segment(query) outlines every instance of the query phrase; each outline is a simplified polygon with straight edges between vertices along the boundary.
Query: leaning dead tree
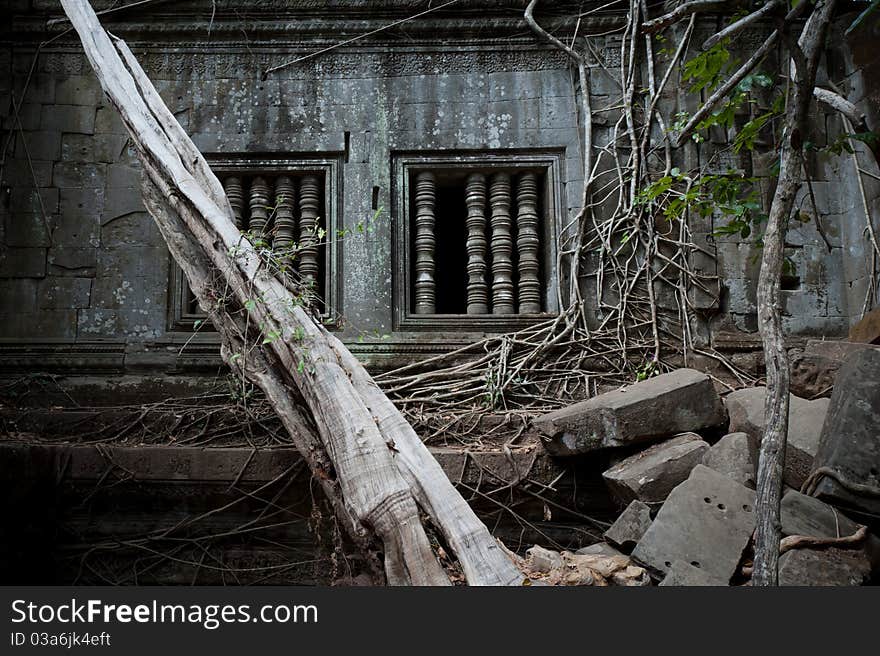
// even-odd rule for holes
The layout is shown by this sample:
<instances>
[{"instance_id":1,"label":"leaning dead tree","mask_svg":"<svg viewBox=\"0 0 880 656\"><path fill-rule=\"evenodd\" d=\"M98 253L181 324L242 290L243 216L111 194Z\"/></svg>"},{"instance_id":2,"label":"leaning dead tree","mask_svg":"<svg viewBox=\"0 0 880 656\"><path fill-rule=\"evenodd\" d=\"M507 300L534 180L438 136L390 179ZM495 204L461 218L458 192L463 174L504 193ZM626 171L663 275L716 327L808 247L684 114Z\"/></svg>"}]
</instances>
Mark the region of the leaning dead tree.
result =
<instances>
[{"instance_id":1,"label":"leaning dead tree","mask_svg":"<svg viewBox=\"0 0 880 656\"><path fill-rule=\"evenodd\" d=\"M223 357L235 373L259 386L322 487L346 532L374 564L381 557L384 567L374 566L374 574L383 572L389 584L450 585L450 580L433 551L422 518L423 512L456 557L469 585L508 585L521 583L524 577L454 487L408 423L342 343L315 321L299 299L301 293L263 258L253 244L236 229L232 210L220 183L196 147L172 115L126 44L110 36L102 27L87 0L62 0L62 5L109 100L121 116L144 167L144 201L197 298L221 336Z\"/></svg>"}]
</instances>

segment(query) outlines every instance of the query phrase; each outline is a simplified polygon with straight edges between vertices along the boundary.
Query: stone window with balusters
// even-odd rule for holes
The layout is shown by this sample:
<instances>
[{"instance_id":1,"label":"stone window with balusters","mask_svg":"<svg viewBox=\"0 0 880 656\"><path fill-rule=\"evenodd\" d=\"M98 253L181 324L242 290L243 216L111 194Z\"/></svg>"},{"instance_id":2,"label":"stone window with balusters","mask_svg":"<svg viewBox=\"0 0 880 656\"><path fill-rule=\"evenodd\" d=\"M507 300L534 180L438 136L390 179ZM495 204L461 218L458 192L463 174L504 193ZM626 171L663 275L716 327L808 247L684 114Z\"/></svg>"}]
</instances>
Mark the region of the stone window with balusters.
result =
<instances>
[{"instance_id":1,"label":"stone window with balusters","mask_svg":"<svg viewBox=\"0 0 880 656\"><path fill-rule=\"evenodd\" d=\"M559 160L551 155L512 155L489 156L398 157L396 181L399 187L397 216L397 324L399 328L421 330L453 325L466 328L494 330L541 319L558 308L556 254Z\"/></svg>"},{"instance_id":2,"label":"stone window with balusters","mask_svg":"<svg viewBox=\"0 0 880 656\"><path fill-rule=\"evenodd\" d=\"M313 292L320 312L327 315L334 306L337 294L332 268L335 245L330 237L335 229L335 205L333 192L336 163L332 160L224 160L213 158L211 163L226 192L237 228L262 247L271 248L275 261L294 281L308 286ZM172 266L172 296L170 304L171 329L191 329L204 315L179 268Z\"/></svg>"}]
</instances>

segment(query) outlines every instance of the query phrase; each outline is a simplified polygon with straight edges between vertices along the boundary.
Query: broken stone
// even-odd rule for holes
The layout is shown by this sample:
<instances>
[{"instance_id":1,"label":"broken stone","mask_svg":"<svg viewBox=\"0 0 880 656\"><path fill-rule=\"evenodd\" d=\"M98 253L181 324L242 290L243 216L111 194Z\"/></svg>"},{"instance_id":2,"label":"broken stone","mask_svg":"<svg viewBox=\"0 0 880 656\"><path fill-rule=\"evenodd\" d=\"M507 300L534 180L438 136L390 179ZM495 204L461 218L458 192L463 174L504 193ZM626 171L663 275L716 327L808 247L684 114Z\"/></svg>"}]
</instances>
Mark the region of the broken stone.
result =
<instances>
[{"instance_id":1,"label":"broken stone","mask_svg":"<svg viewBox=\"0 0 880 656\"><path fill-rule=\"evenodd\" d=\"M675 560L659 586L664 587L684 587L707 586L727 586L727 582L714 577L709 573L682 560Z\"/></svg>"},{"instance_id":2,"label":"broken stone","mask_svg":"<svg viewBox=\"0 0 880 656\"><path fill-rule=\"evenodd\" d=\"M782 531L784 536L799 535L827 538L845 537L855 533L862 527L831 506L818 499L806 495L794 490L789 490L783 497L780 508Z\"/></svg>"},{"instance_id":3,"label":"broken stone","mask_svg":"<svg viewBox=\"0 0 880 656\"><path fill-rule=\"evenodd\" d=\"M846 481L880 489L880 350L866 349L852 354L846 359L839 373L822 433L814 464L816 469L827 468L835 472ZM830 476L825 476L818 483L814 495L836 505L840 504L873 514L880 514L880 495L852 493Z\"/></svg>"},{"instance_id":4,"label":"broken stone","mask_svg":"<svg viewBox=\"0 0 880 656\"><path fill-rule=\"evenodd\" d=\"M863 549L843 549L829 547L820 549L793 549L781 555L779 562L779 586L858 586L866 582L870 575L870 564Z\"/></svg>"},{"instance_id":5,"label":"broken stone","mask_svg":"<svg viewBox=\"0 0 880 656\"><path fill-rule=\"evenodd\" d=\"M642 451L621 461L603 473L603 477L612 494L624 504L634 500L639 500L648 503L660 503L666 498L673 488L686 479L693 467L701 461L709 446L696 434L686 433Z\"/></svg>"},{"instance_id":6,"label":"broken stone","mask_svg":"<svg viewBox=\"0 0 880 656\"><path fill-rule=\"evenodd\" d=\"M534 571L543 573L547 573L563 566L563 559L558 552L535 545L526 551L530 559L530 568Z\"/></svg>"},{"instance_id":7,"label":"broken stone","mask_svg":"<svg viewBox=\"0 0 880 656\"><path fill-rule=\"evenodd\" d=\"M609 585L628 586L649 586L651 582L648 572L643 568L633 564L628 556L615 552L610 554L557 552L545 549L536 545L527 551L529 558L525 560L519 559L520 565L531 585L576 586L605 586Z\"/></svg>"},{"instance_id":8,"label":"broken stone","mask_svg":"<svg viewBox=\"0 0 880 656\"><path fill-rule=\"evenodd\" d=\"M849 341L873 344L880 344L880 308L875 308L864 315L862 319L850 328L849 335Z\"/></svg>"},{"instance_id":9,"label":"broken stone","mask_svg":"<svg viewBox=\"0 0 880 656\"><path fill-rule=\"evenodd\" d=\"M745 432L736 432L724 436L703 455L702 464L718 472L726 475L744 485L754 489L756 484L756 472L757 456L755 442Z\"/></svg>"},{"instance_id":10,"label":"broken stone","mask_svg":"<svg viewBox=\"0 0 880 656\"><path fill-rule=\"evenodd\" d=\"M624 555L622 552L605 542L601 542L576 550L575 555L592 555L615 556Z\"/></svg>"},{"instance_id":11,"label":"broken stone","mask_svg":"<svg viewBox=\"0 0 880 656\"><path fill-rule=\"evenodd\" d=\"M675 560L682 560L726 584L734 574L755 527L755 492L738 483L732 479L698 463L691 473L689 478L673 490L631 555L637 561L658 572L667 573Z\"/></svg>"},{"instance_id":12,"label":"broken stone","mask_svg":"<svg viewBox=\"0 0 880 656\"><path fill-rule=\"evenodd\" d=\"M790 392L798 396L808 399L830 397L837 374L845 359L853 352L866 349L878 349L878 346L868 344L844 341L809 340L802 352L793 355L791 361Z\"/></svg>"},{"instance_id":13,"label":"broken stone","mask_svg":"<svg viewBox=\"0 0 880 656\"><path fill-rule=\"evenodd\" d=\"M678 370L642 381L621 389L605 393L582 402L554 411L534 420L534 425L541 435L543 445L551 455L566 456L589 452L598 449L654 441L679 433L723 425L726 419L725 410L708 375L691 369Z\"/></svg>"},{"instance_id":14,"label":"broken stone","mask_svg":"<svg viewBox=\"0 0 880 656\"><path fill-rule=\"evenodd\" d=\"M647 530L651 524L650 507L641 501L633 500L610 528L604 533L604 537L612 544L625 551L631 551Z\"/></svg>"},{"instance_id":15,"label":"broken stone","mask_svg":"<svg viewBox=\"0 0 880 656\"><path fill-rule=\"evenodd\" d=\"M790 395L789 422L783 479L787 485L799 489L810 473L819 444L819 440L829 403L828 399L822 398L811 401ZM728 395L724 401L730 416L730 432L745 432L756 444L760 444L764 430L764 403L766 387L761 386L737 390Z\"/></svg>"}]
</instances>

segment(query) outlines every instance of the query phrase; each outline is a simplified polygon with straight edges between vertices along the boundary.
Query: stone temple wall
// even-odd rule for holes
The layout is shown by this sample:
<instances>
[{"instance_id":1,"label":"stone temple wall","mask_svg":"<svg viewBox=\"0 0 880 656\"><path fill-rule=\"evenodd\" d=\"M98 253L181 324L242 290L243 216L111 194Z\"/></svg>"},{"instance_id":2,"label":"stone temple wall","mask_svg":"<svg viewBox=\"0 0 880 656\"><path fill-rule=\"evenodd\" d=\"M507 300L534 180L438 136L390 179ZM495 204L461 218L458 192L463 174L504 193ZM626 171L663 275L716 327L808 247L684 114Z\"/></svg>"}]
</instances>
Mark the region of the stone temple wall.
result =
<instances>
[{"instance_id":1,"label":"stone temple wall","mask_svg":"<svg viewBox=\"0 0 880 656\"><path fill-rule=\"evenodd\" d=\"M583 184L575 89L567 59L562 54L537 42L521 23L518 3L466 2L461 15L437 15L262 76L264 69L357 35L423 8L423 2L348 2L349 13L322 2L223 2L211 23L211 3L193 1L107 16L108 27L128 42L173 112L201 150L209 155L319 157L331 166L337 227L357 233L357 225L381 211L368 233L345 239L332 258L336 311L347 319L337 330L367 361L385 366L421 357L473 339L488 328L465 325L461 330L410 328L400 323L399 177L395 158L428 154L544 157L554 161L552 195L560 220L578 211ZM0 366L5 372L68 371L140 375L218 369L218 345L208 331L181 330L174 320L173 267L160 236L140 201L138 163L119 118L107 103L78 43L66 35L41 48L35 59L35 44L59 34L61 27L46 28L46 18L58 15L54 1L13 2L13 33L5 33L0 51L0 106L4 140L12 139L3 159L0 238ZM829 255L811 223L796 226L788 237L799 282L786 294L787 323L794 336L842 335L861 310L865 286L864 217L849 160L813 161L814 190L828 214L824 221L834 249ZM707 309L703 340L720 348L756 345L754 294L758 250L734 238L708 239L712 226L702 228L721 283L721 302ZM866 108L871 102L869 77L877 75L867 43L835 58L834 80L845 76L848 92ZM616 91L612 78L597 73L593 80L595 140L608 140L615 119L604 109ZM619 64L616 41L611 36L598 54L609 67ZM838 118L817 114L817 131L832 137ZM672 90L664 101L686 105L681 90ZM713 147L712 139L689 154L697 160ZM873 182L865 192L876 208L880 190ZM17 117L10 111L12 98L21 103ZM26 96L18 96L30 75Z\"/></svg>"}]
</instances>

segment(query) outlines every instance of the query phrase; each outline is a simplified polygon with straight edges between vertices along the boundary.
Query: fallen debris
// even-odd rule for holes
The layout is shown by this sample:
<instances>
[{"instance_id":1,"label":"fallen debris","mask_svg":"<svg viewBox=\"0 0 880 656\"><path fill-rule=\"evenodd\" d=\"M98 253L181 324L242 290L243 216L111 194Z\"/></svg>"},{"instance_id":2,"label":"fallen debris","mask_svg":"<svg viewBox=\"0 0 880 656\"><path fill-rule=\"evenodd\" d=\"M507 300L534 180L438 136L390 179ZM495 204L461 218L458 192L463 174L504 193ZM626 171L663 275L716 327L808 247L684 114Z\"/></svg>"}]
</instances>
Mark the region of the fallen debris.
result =
<instances>
[{"instance_id":1,"label":"fallen debris","mask_svg":"<svg viewBox=\"0 0 880 656\"><path fill-rule=\"evenodd\" d=\"M783 554L779 561L779 586L860 586L869 579L871 568L863 549L843 549L830 547L821 549L794 549Z\"/></svg>"},{"instance_id":2,"label":"fallen debris","mask_svg":"<svg viewBox=\"0 0 880 656\"><path fill-rule=\"evenodd\" d=\"M853 353L846 360L839 374L819 443L811 479L803 491L836 505L839 504L873 514L880 514L880 350L869 349Z\"/></svg>"},{"instance_id":3,"label":"fallen debris","mask_svg":"<svg viewBox=\"0 0 880 656\"><path fill-rule=\"evenodd\" d=\"M727 416L709 375L690 369L679 369L549 413L534 420L533 424L541 435L544 447L551 455L567 456L585 453L603 448L624 446L644 442L656 441L680 433L724 425Z\"/></svg>"},{"instance_id":4,"label":"fallen debris","mask_svg":"<svg viewBox=\"0 0 880 656\"><path fill-rule=\"evenodd\" d=\"M606 542L600 542L577 550L575 555L604 555L608 556L625 555L620 551Z\"/></svg>"},{"instance_id":5,"label":"fallen debris","mask_svg":"<svg viewBox=\"0 0 880 656\"><path fill-rule=\"evenodd\" d=\"M788 435L785 456L784 482L794 488L800 488L811 472L818 447L823 423L828 410L829 400L822 398L811 401L791 395L790 400ZM764 400L767 388L761 386L737 390L729 394L724 401L730 416L730 432L744 432L759 445L764 433Z\"/></svg>"},{"instance_id":6,"label":"fallen debris","mask_svg":"<svg viewBox=\"0 0 880 656\"><path fill-rule=\"evenodd\" d=\"M638 587L651 585L650 577L645 569L632 563L629 557L624 555L576 554L565 551L561 553L535 546L527 551L529 557L521 562L521 566L528 579L534 583L558 586L617 586Z\"/></svg>"},{"instance_id":7,"label":"fallen debris","mask_svg":"<svg viewBox=\"0 0 880 656\"><path fill-rule=\"evenodd\" d=\"M756 443L745 432L735 432L724 436L703 455L702 464L737 481L747 487L754 489L756 485L757 457Z\"/></svg>"},{"instance_id":8,"label":"fallen debris","mask_svg":"<svg viewBox=\"0 0 880 656\"><path fill-rule=\"evenodd\" d=\"M864 315L862 319L850 328L849 335L849 341L871 344L880 344L880 308L875 308Z\"/></svg>"},{"instance_id":9,"label":"fallen debris","mask_svg":"<svg viewBox=\"0 0 880 656\"><path fill-rule=\"evenodd\" d=\"M711 574L682 560L675 560L659 586L664 587L727 586L727 582L712 576Z\"/></svg>"},{"instance_id":10,"label":"fallen debris","mask_svg":"<svg viewBox=\"0 0 880 656\"><path fill-rule=\"evenodd\" d=\"M604 534L607 541L624 551L632 551L636 544L640 540L651 524L650 507L641 501L633 500L614 523ZM582 554L582 549L577 552Z\"/></svg>"},{"instance_id":11,"label":"fallen debris","mask_svg":"<svg viewBox=\"0 0 880 656\"><path fill-rule=\"evenodd\" d=\"M562 558L558 552L535 545L526 551L529 560L530 568L533 572L548 573L555 569L559 569L563 564Z\"/></svg>"},{"instance_id":12,"label":"fallen debris","mask_svg":"<svg viewBox=\"0 0 880 656\"><path fill-rule=\"evenodd\" d=\"M854 534L862 527L844 515L832 506L818 499L806 495L794 490L789 490L783 497L780 510L781 516L782 533L786 536L807 536L823 538L835 538Z\"/></svg>"},{"instance_id":13,"label":"fallen debris","mask_svg":"<svg viewBox=\"0 0 880 656\"><path fill-rule=\"evenodd\" d=\"M710 446L695 433L686 433L650 447L621 461L603 473L603 477L609 489L622 505L637 500L647 503L661 503L675 487L687 478L695 465L699 463Z\"/></svg>"},{"instance_id":14,"label":"fallen debris","mask_svg":"<svg viewBox=\"0 0 880 656\"><path fill-rule=\"evenodd\" d=\"M688 479L673 490L633 552L633 559L652 570L666 574L675 560L683 560L726 583L730 581L755 528L755 492L728 477L702 465L696 465Z\"/></svg>"},{"instance_id":15,"label":"fallen debris","mask_svg":"<svg viewBox=\"0 0 880 656\"><path fill-rule=\"evenodd\" d=\"M790 389L791 393L807 399L830 396L839 370L846 358L853 352L866 349L878 349L878 346L856 342L823 340L809 340L803 350L792 355Z\"/></svg>"}]
</instances>

